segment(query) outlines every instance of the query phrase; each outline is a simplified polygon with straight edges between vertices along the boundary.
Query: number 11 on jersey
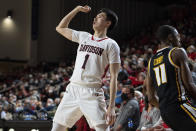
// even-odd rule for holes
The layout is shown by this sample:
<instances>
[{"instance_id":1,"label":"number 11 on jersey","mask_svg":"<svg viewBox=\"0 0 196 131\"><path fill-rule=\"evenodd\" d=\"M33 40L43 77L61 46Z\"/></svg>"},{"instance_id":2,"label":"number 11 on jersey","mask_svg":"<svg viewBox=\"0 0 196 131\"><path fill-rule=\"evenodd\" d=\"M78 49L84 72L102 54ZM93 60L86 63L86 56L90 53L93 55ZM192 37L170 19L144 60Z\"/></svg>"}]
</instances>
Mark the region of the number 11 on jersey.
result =
<instances>
[{"instance_id":1,"label":"number 11 on jersey","mask_svg":"<svg viewBox=\"0 0 196 131\"><path fill-rule=\"evenodd\" d=\"M158 87L159 86L162 84L167 83L166 73L165 68L165 64L162 64L154 68L156 79ZM161 72L161 76L160 74Z\"/></svg>"},{"instance_id":2,"label":"number 11 on jersey","mask_svg":"<svg viewBox=\"0 0 196 131\"><path fill-rule=\"evenodd\" d=\"M86 54L85 59L83 63L82 67L84 70L89 57L89 54Z\"/></svg>"}]
</instances>

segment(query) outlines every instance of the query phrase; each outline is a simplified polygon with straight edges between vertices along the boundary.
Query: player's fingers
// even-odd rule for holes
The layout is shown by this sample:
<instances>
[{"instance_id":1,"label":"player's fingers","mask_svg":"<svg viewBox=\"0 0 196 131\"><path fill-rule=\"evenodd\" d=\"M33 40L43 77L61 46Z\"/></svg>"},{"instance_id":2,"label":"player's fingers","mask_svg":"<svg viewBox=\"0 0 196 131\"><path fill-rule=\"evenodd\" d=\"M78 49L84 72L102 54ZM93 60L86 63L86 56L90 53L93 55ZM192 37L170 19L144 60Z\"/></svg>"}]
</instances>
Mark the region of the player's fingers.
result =
<instances>
[{"instance_id":1,"label":"player's fingers","mask_svg":"<svg viewBox=\"0 0 196 131\"><path fill-rule=\"evenodd\" d=\"M86 5L82 8L87 12L89 12L91 9L92 8L87 5Z\"/></svg>"},{"instance_id":2,"label":"player's fingers","mask_svg":"<svg viewBox=\"0 0 196 131\"><path fill-rule=\"evenodd\" d=\"M106 121L107 119L107 114L104 115L105 119Z\"/></svg>"},{"instance_id":3,"label":"player's fingers","mask_svg":"<svg viewBox=\"0 0 196 131\"><path fill-rule=\"evenodd\" d=\"M92 11L91 10L90 6L87 11L88 12Z\"/></svg>"},{"instance_id":4,"label":"player's fingers","mask_svg":"<svg viewBox=\"0 0 196 131\"><path fill-rule=\"evenodd\" d=\"M112 124L114 124L116 120L116 116L114 114L113 116L113 120Z\"/></svg>"},{"instance_id":5,"label":"player's fingers","mask_svg":"<svg viewBox=\"0 0 196 131\"><path fill-rule=\"evenodd\" d=\"M113 125L114 122L112 118L110 124L111 125Z\"/></svg>"},{"instance_id":6,"label":"player's fingers","mask_svg":"<svg viewBox=\"0 0 196 131\"><path fill-rule=\"evenodd\" d=\"M109 113L107 119L108 125L111 125L112 119L111 113L110 115Z\"/></svg>"},{"instance_id":7,"label":"player's fingers","mask_svg":"<svg viewBox=\"0 0 196 131\"><path fill-rule=\"evenodd\" d=\"M115 123L116 119L116 115L114 115L113 118L113 125Z\"/></svg>"},{"instance_id":8,"label":"player's fingers","mask_svg":"<svg viewBox=\"0 0 196 131\"><path fill-rule=\"evenodd\" d=\"M113 123L113 116L111 114L111 118L110 125L114 124Z\"/></svg>"},{"instance_id":9,"label":"player's fingers","mask_svg":"<svg viewBox=\"0 0 196 131\"><path fill-rule=\"evenodd\" d=\"M83 6L86 8L90 8L91 7L87 5Z\"/></svg>"},{"instance_id":10,"label":"player's fingers","mask_svg":"<svg viewBox=\"0 0 196 131\"><path fill-rule=\"evenodd\" d=\"M109 125L111 125L112 121L112 117L113 116L109 115Z\"/></svg>"},{"instance_id":11,"label":"player's fingers","mask_svg":"<svg viewBox=\"0 0 196 131\"><path fill-rule=\"evenodd\" d=\"M105 119L108 120L109 120L109 114L106 113L105 115Z\"/></svg>"},{"instance_id":12,"label":"player's fingers","mask_svg":"<svg viewBox=\"0 0 196 131\"><path fill-rule=\"evenodd\" d=\"M110 124L109 122L109 125L113 125L115 120L115 118L112 114L110 118L111 118Z\"/></svg>"},{"instance_id":13,"label":"player's fingers","mask_svg":"<svg viewBox=\"0 0 196 131\"><path fill-rule=\"evenodd\" d=\"M107 126L109 123L109 118L108 114L105 114L105 118Z\"/></svg>"}]
</instances>

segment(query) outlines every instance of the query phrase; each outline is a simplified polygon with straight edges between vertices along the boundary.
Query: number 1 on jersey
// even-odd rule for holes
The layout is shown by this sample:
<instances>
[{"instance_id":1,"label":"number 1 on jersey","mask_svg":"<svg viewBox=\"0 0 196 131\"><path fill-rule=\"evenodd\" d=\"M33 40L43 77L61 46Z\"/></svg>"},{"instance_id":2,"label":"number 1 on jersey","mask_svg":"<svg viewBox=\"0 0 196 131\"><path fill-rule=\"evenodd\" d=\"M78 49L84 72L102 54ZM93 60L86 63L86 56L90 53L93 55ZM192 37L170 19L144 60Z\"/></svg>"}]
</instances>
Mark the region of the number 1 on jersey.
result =
<instances>
[{"instance_id":1,"label":"number 1 on jersey","mask_svg":"<svg viewBox=\"0 0 196 131\"><path fill-rule=\"evenodd\" d=\"M83 62L82 68L85 69L86 64L89 57L89 55L88 53L85 57L84 64Z\"/></svg>"},{"instance_id":2,"label":"number 1 on jersey","mask_svg":"<svg viewBox=\"0 0 196 131\"><path fill-rule=\"evenodd\" d=\"M154 68L156 79L158 87L159 86L162 84L166 83L167 81L165 68L165 64L161 64L160 66ZM160 69L161 71L161 76L160 73Z\"/></svg>"}]
</instances>

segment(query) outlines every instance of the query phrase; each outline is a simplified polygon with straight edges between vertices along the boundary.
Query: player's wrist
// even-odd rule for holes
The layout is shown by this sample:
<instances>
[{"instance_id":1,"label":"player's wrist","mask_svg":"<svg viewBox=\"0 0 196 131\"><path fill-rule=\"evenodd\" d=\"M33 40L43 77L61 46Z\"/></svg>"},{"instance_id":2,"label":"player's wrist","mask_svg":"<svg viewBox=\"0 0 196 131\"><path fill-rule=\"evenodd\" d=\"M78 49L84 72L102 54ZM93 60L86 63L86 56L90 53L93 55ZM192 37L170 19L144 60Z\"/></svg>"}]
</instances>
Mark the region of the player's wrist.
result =
<instances>
[{"instance_id":1,"label":"player's wrist","mask_svg":"<svg viewBox=\"0 0 196 131\"><path fill-rule=\"evenodd\" d=\"M78 6L74 9L78 12L80 12L82 7L83 6Z\"/></svg>"},{"instance_id":2,"label":"player's wrist","mask_svg":"<svg viewBox=\"0 0 196 131\"><path fill-rule=\"evenodd\" d=\"M110 105L109 104L108 109L113 110L115 109L115 105Z\"/></svg>"}]
</instances>

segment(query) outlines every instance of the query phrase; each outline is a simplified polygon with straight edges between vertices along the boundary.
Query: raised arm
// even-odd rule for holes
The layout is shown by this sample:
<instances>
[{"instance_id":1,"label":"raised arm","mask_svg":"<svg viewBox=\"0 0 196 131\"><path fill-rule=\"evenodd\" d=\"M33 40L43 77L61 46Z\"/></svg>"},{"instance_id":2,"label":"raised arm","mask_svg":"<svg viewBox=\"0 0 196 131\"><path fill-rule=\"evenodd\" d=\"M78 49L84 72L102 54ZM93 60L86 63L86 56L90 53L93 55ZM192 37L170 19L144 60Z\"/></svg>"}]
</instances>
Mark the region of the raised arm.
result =
<instances>
[{"instance_id":1,"label":"raised arm","mask_svg":"<svg viewBox=\"0 0 196 131\"><path fill-rule=\"evenodd\" d=\"M110 64L110 72L111 76L110 81L110 100L108 109L106 115L107 120L109 125L112 125L114 123L116 115L115 114L115 99L117 88L117 77L119 72L120 64L121 63L114 63Z\"/></svg>"},{"instance_id":2,"label":"raised arm","mask_svg":"<svg viewBox=\"0 0 196 131\"><path fill-rule=\"evenodd\" d=\"M182 81L184 85L184 86L187 90L189 94L190 96L191 94L191 96L196 102L196 85L194 84L192 76L190 70L188 66L188 57L185 50L181 48L178 48L174 50L171 55L172 59L177 66L178 64L178 66L180 69Z\"/></svg>"},{"instance_id":3,"label":"raised arm","mask_svg":"<svg viewBox=\"0 0 196 131\"><path fill-rule=\"evenodd\" d=\"M78 6L75 8L68 14L64 17L56 28L56 31L62 35L66 38L70 40L72 40L72 29L68 28L70 22L73 18L78 12L83 12L87 13L92 9L88 6Z\"/></svg>"}]
</instances>

